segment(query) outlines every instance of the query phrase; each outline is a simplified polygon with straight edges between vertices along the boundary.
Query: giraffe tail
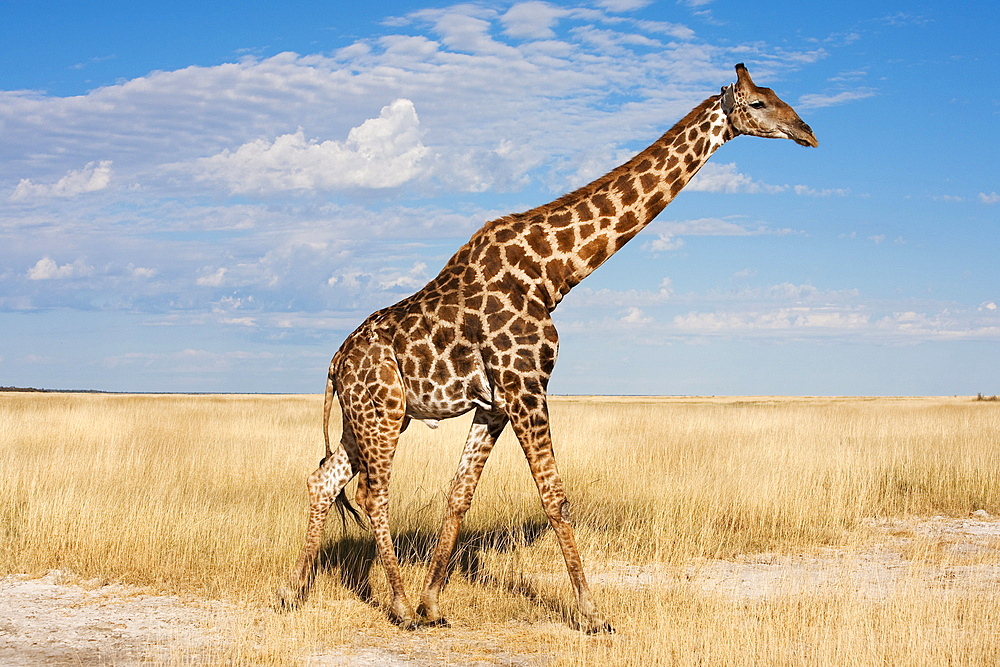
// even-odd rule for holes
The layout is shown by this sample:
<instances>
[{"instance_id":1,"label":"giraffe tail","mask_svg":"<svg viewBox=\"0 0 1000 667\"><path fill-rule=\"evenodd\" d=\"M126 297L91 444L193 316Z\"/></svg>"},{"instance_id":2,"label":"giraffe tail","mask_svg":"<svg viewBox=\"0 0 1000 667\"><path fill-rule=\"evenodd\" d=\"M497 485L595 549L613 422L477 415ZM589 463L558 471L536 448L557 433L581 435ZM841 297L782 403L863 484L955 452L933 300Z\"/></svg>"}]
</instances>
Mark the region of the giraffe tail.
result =
<instances>
[{"instance_id":1,"label":"giraffe tail","mask_svg":"<svg viewBox=\"0 0 1000 667\"><path fill-rule=\"evenodd\" d=\"M325 454L324 459L329 458L332 454L330 443L329 430L329 425L331 410L335 392L334 375L332 369L328 374L324 396L323 415L323 432L325 448Z\"/></svg>"},{"instance_id":2,"label":"giraffe tail","mask_svg":"<svg viewBox=\"0 0 1000 667\"><path fill-rule=\"evenodd\" d=\"M329 433L329 424L335 390L333 373L331 371L328 375L324 397L323 418L323 430L325 449L324 461L332 455ZM348 513L357 525L364 529L366 526L358 510L352 505L345 492L343 487L335 500L336 508L340 516L342 524L346 530Z\"/></svg>"}]
</instances>

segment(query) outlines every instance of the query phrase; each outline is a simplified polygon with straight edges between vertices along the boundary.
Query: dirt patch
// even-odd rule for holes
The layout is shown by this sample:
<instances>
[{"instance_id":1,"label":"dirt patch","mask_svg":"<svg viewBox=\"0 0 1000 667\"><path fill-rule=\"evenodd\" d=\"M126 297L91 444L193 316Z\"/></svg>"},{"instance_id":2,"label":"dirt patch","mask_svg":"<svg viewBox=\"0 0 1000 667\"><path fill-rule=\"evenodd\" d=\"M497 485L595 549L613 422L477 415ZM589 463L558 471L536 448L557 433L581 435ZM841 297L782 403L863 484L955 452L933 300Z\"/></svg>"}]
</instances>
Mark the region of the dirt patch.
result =
<instances>
[{"instance_id":1,"label":"dirt patch","mask_svg":"<svg viewBox=\"0 0 1000 667\"><path fill-rule=\"evenodd\" d=\"M620 561L589 569L594 587L663 588L689 586L697 593L755 600L812 592L849 590L862 597L881 599L916 585L948 595L1000 595L1000 521L981 515L967 519L933 518L870 520L863 527L871 538L858 549L821 549L807 555L755 554L730 561L706 559L677 568L659 564L638 566ZM119 665L212 662L232 639L234 625L255 612L225 602L147 594L126 586L93 582L72 583L65 574L54 570L38 580L19 574L0 579L0 664L16 666L114 664ZM399 633L390 643L372 636L370 646L326 647L301 657L305 664L358 666L387 665L395 667L449 664L476 665L534 665L544 661L537 656L518 655L504 649L503 636L484 637L473 629L452 628L416 633Z\"/></svg>"},{"instance_id":2,"label":"dirt patch","mask_svg":"<svg viewBox=\"0 0 1000 667\"><path fill-rule=\"evenodd\" d=\"M251 609L219 601L145 594L141 589L116 584L102 585L95 581L71 582L73 576L54 569L40 579L17 574L0 579L0 665L13 667L49 665L96 665L211 664L231 661L233 638L247 635L239 627L272 610ZM395 632L390 639L358 633L351 646L329 647L298 657L304 665L346 667L428 667L448 664L528 667L539 664L534 656L516 655L503 647L503 637L486 637L472 628L442 628L413 633ZM524 628L510 628L513 635Z\"/></svg>"},{"instance_id":3,"label":"dirt patch","mask_svg":"<svg viewBox=\"0 0 1000 667\"><path fill-rule=\"evenodd\" d=\"M86 581L82 585L65 583L67 576L55 569L40 579L30 579L22 574L0 578L0 665L134 664L150 660L161 663L174 661L182 650L194 662L207 650L224 642L228 621L232 611L229 605L216 601L184 600L176 596L142 595L135 589L116 584L101 586Z\"/></svg>"},{"instance_id":4,"label":"dirt patch","mask_svg":"<svg viewBox=\"0 0 1000 667\"><path fill-rule=\"evenodd\" d=\"M859 549L823 548L809 554L752 554L732 560L702 559L679 568L660 564L642 565L614 562L589 577L594 585L636 588L660 588L673 585L687 585L702 593L754 600L813 592L850 592L862 598L883 599L914 585L940 592L944 595L969 595L1000 592L1000 521L984 518L981 513L977 518L961 519L938 517L919 519L889 519L864 521L862 529L874 532L877 536L871 545Z\"/></svg>"}]
</instances>

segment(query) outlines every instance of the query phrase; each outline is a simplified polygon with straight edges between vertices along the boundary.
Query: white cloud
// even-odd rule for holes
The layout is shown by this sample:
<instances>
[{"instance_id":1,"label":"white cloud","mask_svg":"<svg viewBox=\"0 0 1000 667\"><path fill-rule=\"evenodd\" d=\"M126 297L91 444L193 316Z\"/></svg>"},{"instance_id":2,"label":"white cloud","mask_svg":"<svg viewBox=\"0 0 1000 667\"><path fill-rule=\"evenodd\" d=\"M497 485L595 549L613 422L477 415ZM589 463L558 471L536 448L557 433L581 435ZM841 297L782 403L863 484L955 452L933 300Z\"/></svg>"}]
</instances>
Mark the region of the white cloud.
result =
<instances>
[{"instance_id":1,"label":"white cloud","mask_svg":"<svg viewBox=\"0 0 1000 667\"><path fill-rule=\"evenodd\" d=\"M995 339L1000 337L1000 327L985 318L978 322L969 319L962 314L955 313L947 309L936 314L911 311L894 312L881 318L874 324L877 331L895 338L922 340L962 340Z\"/></svg>"},{"instance_id":2,"label":"white cloud","mask_svg":"<svg viewBox=\"0 0 1000 667\"><path fill-rule=\"evenodd\" d=\"M847 189L833 188L817 189L804 185L776 185L760 182L745 174L739 172L735 163L721 163L707 162L685 188L689 190L731 194L740 193L756 194L758 193L775 194L792 191L795 195L815 197L846 196L850 193Z\"/></svg>"},{"instance_id":3,"label":"white cloud","mask_svg":"<svg viewBox=\"0 0 1000 667\"><path fill-rule=\"evenodd\" d=\"M157 269L136 266L130 263L127 267L128 274L136 278L153 278L157 273Z\"/></svg>"},{"instance_id":4,"label":"white cloud","mask_svg":"<svg viewBox=\"0 0 1000 667\"><path fill-rule=\"evenodd\" d=\"M849 195L849 190L840 188L833 188L815 189L811 187L803 185L794 185L793 190L797 195L817 197L823 197L836 196L843 197Z\"/></svg>"},{"instance_id":5,"label":"white cloud","mask_svg":"<svg viewBox=\"0 0 1000 667\"><path fill-rule=\"evenodd\" d=\"M651 4L652 0L598 0L597 6L607 9L614 12L625 12L637 10L647 6Z\"/></svg>"},{"instance_id":6,"label":"white cloud","mask_svg":"<svg viewBox=\"0 0 1000 667\"><path fill-rule=\"evenodd\" d=\"M232 193L239 194L295 191L334 190L348 188L390 188L399 186L420 174L420 163L429 150L421 143L419 121L412 101L400 99L382 108L378 118L370 119L350 131L345 142L306 140L302 130L278 137L272 142L258 140L198 161L202 178L224 182Z\"/></svg>"},{"instance_id":7,"label":"white cloud","mask_svg":"<svg viewBox=\"0 0 1000 667\"><path fill-rule=\"evenodd\" d=\"M646 316L640 308L636 307L630 307L626 309L626 314L620 318L620 322L628 324L647 324L653 321L653 318Z\"/></svg>"},{"instance_id":8,"label":"white cloud","mask_svg":"<svg viewBox=\"0 0 1000 667\"><path fill-rule=\"evenodd\" d=\"M793 233L793 230L785 228L777 229L762 225L753 226L740 224L733 219L715 218L701 218L683 221L667 221L663 226L669 234L688 236L732 236L787 235Z\"/></svg>"},{"instance_id":9,"label":"white cloud","mask_svg":"<svg viewBox=\"0 0 1000 667\"><path fill-rule=\"evenodd\" d=\"M215 272L200 277L196 279L196 284L201 286L218 287L222 285L228 270L224 267L220 267Z\"/></svg>"},{"instance_id":10,"label":"white cloud","mask_svg":"<svg viewBox=\"0 0 1000 667\"><path fill-rule=\"evenodd\" d=\"M27 274L28 280L56 280L69 278L90 276L94 271L93 267L89 266L80 258L71 264L58 265L51 257L46 256L36 262L36 264L28 270Z\"/></svg>"},{"instance_id":11,"label":"white cloud","mask_svg":"<svg viewBox=\"0 0 1000 667\"><path fill-rule=\"evenodd\" d=\"M996 192L992 192L988 194L980 192L978 196L981 202L985 204L991 205L995 204L1000 203L1000 195Z\"/></svg>"},{"instance_id":12,"label":"white cloud","mask_svg":"<svg viewBox=\"0 0 1000 667\"><path fill-rule=\"evenodd\" d=\"M990 301L992 302L985 302L979 306L979 312L997 312L997 303Z\"/></svg>"},{"instance_id":13,"label":"white cloud","mask_svg":"<svg viewBox=\"0 0 1000 667\"><path fill-rule=\"evenodd\" d=\"M656 253L676 250L683 247L684 243L683 239L675 237L672 233L661 233L654 240L642 245L643 249Z\"/></svg>"},{"instance_id":14,"label":"white cloud","mask_svg":"<svg viewBox=\"0 0 1000 667\"><path fill-rule=\"evenodd\" d=\"M418 192L516 190L531 184L567 184L598 139L611 149L601 154L616 157L623 147L656 135L732 76L730 48L689 40L695 34L683 25L631 19L594 7L525 2L501 12L472 3L416 12L396 20L394 34L361 40L329 55L284 53L262 59L243 57L239 62L158 72L68 98L0 91L0 115L6 131L0 139L0 182L27 177L28 184L51 183L66 175L66 164L83 164L98 150L115 163L114 182L138 183L149 192L189 195L219 186L228 193L329 191L344 188L365 188L367 197L385 193L391 181L416 184L415 167L427 180ZM409 99L421 115L411 145L395 134L396 163L370 158L372 173L339 176L337 169L319 176L314 164L359 152L344 139L357 120L372 116L371 100ZM780 54L758 43L754 57ZM617 165L607 162L595 176ZM778 61L769 69L782 72ZM604 47L589 46L596 38Z\"/></svg>"},{"instance_id":15,"label":"white cloud","mask_svg":"<svg viewBox=\"0 0 1000 667\"><path fill-rule=\"evenodd\" d=\"M796 108L801 109L812 109L828 107L847 103L863 99L869 98L876 95L876 90L869 88L863 88L855 90L831 94L807 94L800 97Z\"/></svg>"},{"instance_id":16,"label":"white cloud","mask_svg":"<svg viewBox=\"0 0 1000 667\"><path fill-rule=\"evenodd\" d=\"M747 236L770 235L786 235L794 233L791 229L775 229L764 225L746 226L730 220L718 218L702 218L684 221L669 221L656 225L663 230L658 233L657 238L644 244L642 248L650 252L664 252L678 249L684 246L682 236Z\"/></svg>"},{"instance_id":17,"label":"white cloud","mask_svg":"<svg viewBox=\"0 0 1000 667\"><path fill-rule=\"evenodd\" d=\"M505 33L514 38L535 39L550 39L556 36L552 28L558 21L558 19L566 14L567 10L553 5L547 2L533 1L516 3L504 14L500 17Z\"/></svg>"},{"instance_id":18,"label":"white cloud","mask_svg":"<svg viewBox=\"0 0 1000 667\"><path fill-rule=\"evenodd\" d=\"M576 288L567 295L560 307L562 311L585 307L615 307L619 308L644 306L649 307L660 305L670 300L674 292L671 279L664 277L661 282L658 290L639 290L635 289L621 290L614 290L606 288L595 290L584 285Z\"/></svg>"},{"instance_id":19,"label":"white cloud","mask_svg":"<svg viewBox=\"0 0 1000 667\"><path fill-rule=\"evenodd\" d=\"M786 191L788 186L777 186L759 182L744 174L738 172L735 163L714 163L710 162L705 164L692 180L688 184L686 189L698 191L736 193L776 193Z\"/></svg>"},{"instance_id":20,"label":"white cloud","mask_svg":"<svg viewBox=\"0 0 1000 667\"><path fill-rule=\"evenodd\" d=\"M786 331L855 330L867 327L870 318L864 313L839 310L823 307L791 307L759 312L693 312L676 316L673 321L674 328L679 331L693 333L735 333L757 331Z\"/></svg>"},{"instance_id":21,"label":"white cloud","mask_svg":"<svg viewBox=\"0 0 1000 667\"><path fill-rule=\"evenodd\" d=\"M509 46L493 39L489 34L491 26L490 20L496 17L496 11L470 4L461 4L439 9L426 9L411 13L410 17L430 23L445 45L456 50L479 55L501 55L512 56L516 55L516 50Z\"/></svg>"},{"instance_id":22,"label":"white cloud","mask_svg":"<svg viewBox=\"0 0 1000 667\"><path fill-rule=\"evenodd\" d=\"M378 282L379 288L383 290L392 290L398 288L403 288L407 290L416 290L423 286L428 280L427 269L426 263L422 262L416 262L412 267L404 272L396 272L381 276Z\"/></svg>"},{"instance_id":23,"label":"white cloud","mask_svg":"<svg viewBox=\"0 0 1000 667\"><path fill-rule=\"evenodd\" d=\"M243 350L235 350L223 352L217 352L201 349L187 348L181 350L166 352L130 352L104 358L103 363L107 368L129 367L133 366L150 367L165 365L179 370L183 372L206 370L217 370L229 367L231 365L256 360L275 360L275 354L271 352L250 352Z\"/></svg>"},{"instance_id":24,"label":"white cloud","mask_svg":"<svg viewBox=\"0 0 1000 667\"><path fill-rule=\"evenodd\" d=\"M53 184L35 183L28 179L21 179L11 196L11 200L19 200L43 197L70 197L85 193L100 191L108 187L110 183L112 174L112 161L105 160L98 163L88 162L83 169L70 171Z\"/></svg>"}]
</instances>

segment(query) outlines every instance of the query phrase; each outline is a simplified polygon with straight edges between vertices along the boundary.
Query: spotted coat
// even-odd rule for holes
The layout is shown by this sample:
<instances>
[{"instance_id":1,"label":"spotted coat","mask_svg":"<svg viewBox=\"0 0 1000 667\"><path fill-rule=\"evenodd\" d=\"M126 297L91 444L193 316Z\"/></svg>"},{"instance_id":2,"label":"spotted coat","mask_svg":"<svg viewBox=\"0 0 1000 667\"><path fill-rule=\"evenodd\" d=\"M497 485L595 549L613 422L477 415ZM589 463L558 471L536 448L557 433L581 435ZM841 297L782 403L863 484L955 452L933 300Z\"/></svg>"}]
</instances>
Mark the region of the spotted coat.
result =
<instances>
[{"instance_id":1,"label":"spotted coat","mask_svg":"<svg viewBox=\"0 0 1000 667\"><path fill-rule=\"evenodd\" d=\"M642 230L674 198L718 148L739 134L790 138L805 145L817 145L811 129L769 89L755 87L743 65L737 65L738 81L705 100L650 146L623 165L583 187L543 206L487 222L447 263L435 278L413 295L368 317L343 343L329 366L325 412L328 421L333 394L338 396L344 417L340 447L331 448L328 436L326 457L309 481L311 508L306 543L288 586L278 591L281 604L292 605L305 598L314 575L315 561L327 513L334 501L347 505L342 488L356 474L359 478L357 502L368 515L393 596L389 615L403 627L445 623L437 603L462 518L469 507L484 464L501 431L509 422L526 456L546 514L560 544L577 600L576 625L589 632L611 630L592 603L573 535L565 492L553 456L545 391L557 357L558 336L550 314L569 291ZM446 514L416 613L406 598L389 530L387 509L390 472L398 436L413 418L430 424L474 410L476 415L450 492Z\"/></svg>"}]
</instances>

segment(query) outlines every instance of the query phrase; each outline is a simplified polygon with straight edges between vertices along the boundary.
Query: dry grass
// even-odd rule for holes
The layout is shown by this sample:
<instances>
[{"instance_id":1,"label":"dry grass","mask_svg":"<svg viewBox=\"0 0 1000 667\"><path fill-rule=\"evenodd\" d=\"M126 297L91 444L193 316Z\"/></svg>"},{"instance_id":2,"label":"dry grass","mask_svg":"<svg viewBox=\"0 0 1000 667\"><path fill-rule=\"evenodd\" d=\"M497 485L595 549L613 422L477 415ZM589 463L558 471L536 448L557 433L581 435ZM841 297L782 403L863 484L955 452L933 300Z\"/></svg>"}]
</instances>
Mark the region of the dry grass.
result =
<instances>
[{"instance_id":1,"label":"dry grass","mask_svg":"<svg viewBox=\"0 0 1000 667\"><path fill-rule=\"evenodd\" d=\"M442 602L455 628L404 635L386 623L381 610L358 600L370 579L376 601L388 596L368 535L331 523L324 567L309 603L294 614L278 615L266 608L275 585L286 575L300 546L306 513L304 479L321 456L319 396L143 396L0 394L0 574L64 569L79 576L232 601L248 611L233 643L220 650L223 661L283 664L327 647L387 644L435 663L425 647L434 646L456 664L479 658L502 662L518 655L558 664L865 665L994 664L999 657L1000 594L995 587L978 596L942 595L921 585L920 578L880 599L865 598L849 587L751 601L704 593L678 580L651 587L595 586L596 599L620 631L612 637L589 638L564 628L560 616L570 597L562 563L517 444L506 433L488 465L465 529L457 569ZM587 570L596 576L616 562L679 568L693 559L728 559L761 552L811 553L824 545L860 549L875 537L859 523L865 518L940 514L965 517L974 509L1000 515L1000 405L968 399L641 399L553 398L553 429ZM415 423L399 445L393 481L393 524L410 589L416 595L469 420L459 418L432 432Z\"/></svg>"}]
</instances>

